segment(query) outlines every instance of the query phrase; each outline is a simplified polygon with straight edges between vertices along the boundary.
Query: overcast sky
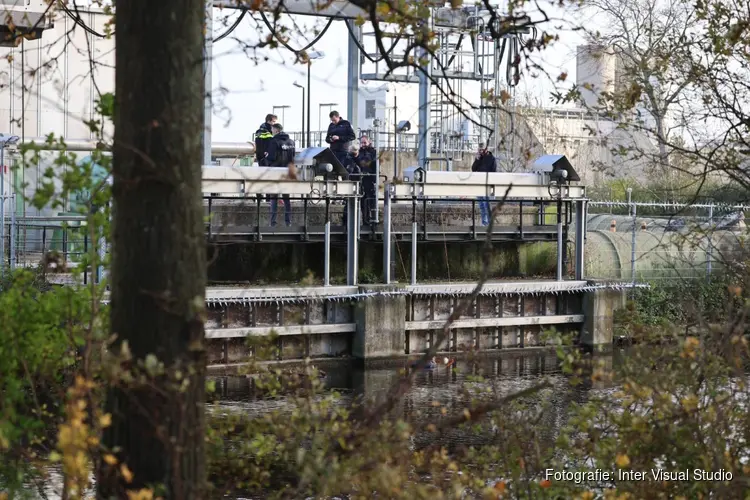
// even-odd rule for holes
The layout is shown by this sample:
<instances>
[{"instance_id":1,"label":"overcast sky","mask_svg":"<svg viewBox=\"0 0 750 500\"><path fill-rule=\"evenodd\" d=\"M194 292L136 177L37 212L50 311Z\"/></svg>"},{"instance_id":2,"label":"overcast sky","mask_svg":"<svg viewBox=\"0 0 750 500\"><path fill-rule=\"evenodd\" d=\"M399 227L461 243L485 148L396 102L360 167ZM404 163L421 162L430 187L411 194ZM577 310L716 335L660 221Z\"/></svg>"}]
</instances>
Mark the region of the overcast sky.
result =
<instances>
[{"instance_id":1,"label":"overcast sky","mask_svg":"<svg viewBox=\"0 0 750 500\"><path fill-rule=\"evenodd\" d=\"M306 66L295 63L294 54L283 47L253 50L249 48L268 36L269 32L256 13L254 20L248 15L231 35L214 45L213 84L214 96L213 141L246 141L274 106L287 105L292 106L283 113L287 130L300 130L302 91L292 85L296 81L306 86ZM346 115L347 51L348 32L343 21L334 21L320 41L310 49L325 52L325 58L313 62L311 76L312 98L312 129L318 129L319 103L338 103L338 110ZM553 20L539 28L560 34L561 40L535 58L553 78L564 72L568 74L566 86L575 81L575 48L584 41L582 37L570 28L576 24L572 13L553 6L548 2L542 6ZM294 48L301 48L314 38L314 32L324 27L325 19L297 16L287 17L281 21L290 28L290 45ZM537 103L551 107L550 93L555 89L554 82L544 75L533 78L527 74L516 92L525 99L531 97ZM397 89L402 118L416 122L417 102L417 85L406 85ZM214 9L214 36L221 35L239 14L228 9ZM476 102L480 99L478 86L464 86L465 98ZM377 86L378 82L364 82L360 85Z\"/></svg>"}]
</instances>

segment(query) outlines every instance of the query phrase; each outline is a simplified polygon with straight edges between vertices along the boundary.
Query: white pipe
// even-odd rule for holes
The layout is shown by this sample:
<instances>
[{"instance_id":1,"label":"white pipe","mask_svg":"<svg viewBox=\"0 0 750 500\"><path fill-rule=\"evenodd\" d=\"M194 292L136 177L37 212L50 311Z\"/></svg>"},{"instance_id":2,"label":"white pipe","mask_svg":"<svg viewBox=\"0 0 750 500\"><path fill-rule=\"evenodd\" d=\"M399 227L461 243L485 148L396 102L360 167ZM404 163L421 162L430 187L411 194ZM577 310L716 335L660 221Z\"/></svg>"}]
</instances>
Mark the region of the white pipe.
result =
<instances>
[{"instance_id":1,"label":"white pipe","mask_svg":"<svg viewBox=\"0 0 750 500\"><path fill-rule=\"evenodd\" d=\"M213 142L211 150L213 156L226 156L253 155L255 152L255 145L251 142ZM82 152L97 150L97 142L83 139L64 140L66 151ZM58 151L63 149L59 144L47 145L45 138L31 138L26 140L23 144L29 146L36 144L44 151ZM110 149L106 145L105 149Z\"/></svg>"}]
</instances>

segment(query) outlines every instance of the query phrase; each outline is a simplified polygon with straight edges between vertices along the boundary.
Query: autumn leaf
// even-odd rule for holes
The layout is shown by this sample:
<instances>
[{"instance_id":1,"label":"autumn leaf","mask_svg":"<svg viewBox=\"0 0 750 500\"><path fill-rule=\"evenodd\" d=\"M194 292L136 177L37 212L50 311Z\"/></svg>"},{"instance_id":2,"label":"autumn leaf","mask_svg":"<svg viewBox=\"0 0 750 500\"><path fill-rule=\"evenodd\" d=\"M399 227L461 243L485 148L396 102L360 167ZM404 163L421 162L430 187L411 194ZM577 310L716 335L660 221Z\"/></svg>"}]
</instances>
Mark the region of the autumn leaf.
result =
<instances>
[{"instance_id":1,"label":"autumn leaf","mask_svg":"<svg viewBox=\"0 0 750 500\"><path fill-rule=\"evenodd\" d=\"M547 479L545 479L539 482L540 486L545 489L550 487L551 485L551 481Z\"/></svg>"},{"instance_id":2,"label":"autumn leaf","mask_svg":"<svg viewBox=\"0 0 750 500\"><path fill-rule=\"evenodd\" d=\"M128 483L132 482L133 476L132 472L130 470L125 463L120 466L120 472L124 480Z\"/></svg>"},{"instance_id":3,"label":"autumn leaf","mask_svg":"<svg viewBox=\"0 0 750 500\"><path fill-rule=\"evenodd\" d=\"M110 454L106 454L102 457L104 461L104 462L108 464L109 465L114 465L117 463L117 459L114 455Z\"/></svg>"},{"instance_id":4,"label":"autumn leaf","mask_svg":"<svg viewBox=\"0 0 750 500\"><path fill-rule=\"evenodd\" d=\"M505 104L509 99L510 101L511 96L507 91L503 90L500 93L500 99L503 104Z\"/></svg>"},{"instance_id":5,"label":"autumn leaf","mask_svg":"<svg viewBox=\"0 0 750 500\"><path fill-rule=\"evenodd\" d=\"M566 72L562 72L557 78L558 81L564 82L567 78L568 74Z\"/></svg>"},{"instance_id":6,"label":"autumn leaf","mask_svg":"<svg viewBox=\"0 0 750 500\"><path fill-rule=\"evenodd\" d=\"M621 468L627 467L630 463L630 461L629 457L625 454L617 454L616 461L617 466Z\"/></svg>"}]
</instances>

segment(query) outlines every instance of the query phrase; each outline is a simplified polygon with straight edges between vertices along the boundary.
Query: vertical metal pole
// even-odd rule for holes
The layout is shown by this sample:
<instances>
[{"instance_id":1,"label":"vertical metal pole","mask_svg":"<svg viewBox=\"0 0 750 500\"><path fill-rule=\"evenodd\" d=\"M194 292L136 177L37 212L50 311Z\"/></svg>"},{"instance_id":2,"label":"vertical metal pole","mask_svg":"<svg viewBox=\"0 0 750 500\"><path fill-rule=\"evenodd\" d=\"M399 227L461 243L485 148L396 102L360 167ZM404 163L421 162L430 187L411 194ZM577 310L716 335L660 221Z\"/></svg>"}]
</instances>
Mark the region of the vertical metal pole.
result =
<instances>
[{"instance_id":1,"label":"vertical metal pole","mask_svg":"<svg viewBox=\"0 0 750 500\"><path fill-rule=\"evenodd\" d=\"M415 219L412 224L411 245L411 285L416 285L417 281L417 252L418 230L418 224Z\"/></svg>"},{"instance_id":2,"label":"vertical metal pole","mask_svg":"<svg viewBox=\"0 0 750 500\"><path fill-rule=\"evenodd\" d=\"M329 215L330 199L326 197L325 218L324 249L324 286L330 286L330 247L331 239L330 228L331 224Z\"/></svg>"},{"instance_id":3,"label":"vertical metal pole","mask_svg":"<svg viewBox=\"0 0 750 500\"><path fill-rule=\"evenodd\" d=\"M212 112L212 74L213 30L213 0L208 0L206 3L205 38L204 43L204 59L203 63L204 69L204 80L205 84L204 95L204 120L203 143L203 165L211 165L211 147L212 141L211 134Z\"/></svg>"},{"instance_id":4,"label":"vertical metal pole","mask_svg":"<svg viewBox=\"0 0 750 500\"><path fill-rule=\"evenodd\" d=\"M377 224L380 222L379 217L380 185L380 177L379 148L380 122L377 118L374 122L375 136L374 140L375 156L375 187L374 210L374 219L374 223Z\"/></svg>"},{"instance_id":5,"label":"vertical metal pole","mask_svg":"<svg viewBox=\"0 0 750 500\"><path fill-rule=\"evenodd\" d=\"M430 54L426 50L422 49L419 53L419 57L427 59L427 63L419 70L419 108L418 112L419 120L418 128L419 136L418 159L418 166L426 168L429 155L431 150L430 145L430 95L431 81L429 77L431 73L432 63ZM432 20L431 15L426 21L428 29L432 29Z\"/></svg>"},{"instance_id":6,"label":"vertical metal pole","mask_svg":"<svg viewBox=\"0 0 750 500\"><path fill-rule=\"evenodd\" d=\"M397 98L394 92L394 146L393 159L394 171L392 179L394 182L398 175L398 146L399 140L397 106Z\"/></svg>"},{"instance_id":7,"label":"vertical metal pole","mask_svg":"<svg viewBox=\"0 0 750 500\"><path fill-rule=\"evenodd\" d=\"M5 187L4 183L5 177L4 152L4 144L0 148L0 277L4 277L5 273L5 203L6 199L5 194Z\"/></svg>"},{"instance_id":8,"label":"vertical metal pole","mask_svg":"<svg viewBox=\"0 0 750 500\"><path fill-rule=\"evenodd\" d=\"M326 221L325 225L324 244L324 286L330 286L330 246L331 240L330 225L330 221Z\"/></svg>"},{"instance_id":9,"label":"vertical metal pole","mask_svg":"<svg viewBox=\"0 0 750 500\"><path fill-rule=\"evenodd\" d=\"M631 264L632 284L635 285L636 283L636 230L637 208L636 204L634 202L630 204L632 208L633 226L632 230L631 251Z\"/></svg>"},{"instance_id":10,"label":"vertical metal pole","mask_svg":"<svg viewBox=\"0 0 750 500\"><path fill-rule=\"evenodd\" d=\"M311 62L312 61L308 60L307 65L307 127L306 146L307 148L311 147Z\"/></svg>"},{"instance_id":11,"label":"vertical metal pole","mask_svg":"<svg viewBox=\"0 0 750 500\"><path fill-rule=\"evenodd\" d=\"M708 217L708 232L707 239L706 262L706 281L710 283L711 279L712 267L712 249L713 243L712 239L713 233L713 204L710 204L709 208Z\"/></svg>"},{"instance_id":12,"label":"vertical metal pole","mask_svg":"<svg viewBox=\"0 0 750 500\"><path fill-rule=\"evenodd\" d=\"M9 253L10 251L10 272L14 271L16 264L16 256L15 258L16 250L16 195L14 192L11 196L11 201L12 205L11 210L10 238Z\"/></svg>"},{"instance_id":13,"label":"vertical metal pole","mask_svg":"<svg viewBox=\"0 0 750 500\"><path fill-rule=\"evenodd\" d=\"M360 54L357 44L361 39L362 28L353 20L345 20L357 40L352 39L352 36L348 37L347 57L348 61L347 66L347 119L352 124L355 129L359 126L359 119L358 115L359 107Z\"/></svg>"},{"instance_id":14,"label":"vertical metal pole","mask_svg":"<svg viewBox=\"0 0 750 500\"><path fill-rule=\"evenodd\" d=\"M391 272L392 252L391 229L391 207L390 184L386 183L384 187L384 207L383 230L383 280L385 284L390 284L392 279Z\"/></svg>"},{"instance_id":15,"label":"vertical metal pole","mask_svg":"<svg viewBox=\"0 0 750 500\"><path fill-rule=\"evenodd\" d=\"M563 281L563 238L562 211L562 203L558 200L557 211L557 254L556 277L556 281ZM521 203L521 207L523 206Z\"/></svg>"},{"instance_id":16,"label":"vertical metal pole","mask_svg":"<svg viewBox=\"0 0 750 500\"><path fill-rule=\"evenodd\" d=\"M576 204L576 223L575 238L575 280L583 280L585 275L585 257L584 253L585 249L585 244L587 201L585 200L580 200L575 202Z\"/></svg>"},{"instance_id":17,"label":"vertical metal pole","mask_svg":"<svg viewBox=\"0 0 750 500\"><path fill-rule=\"evenodd\" d=\"M347 214L347 285L355 287L358 283L358 241L359 237L358 233L359 227L359 201L357 197L347 198L346 204Z\"/></svg>"}]
</instances>

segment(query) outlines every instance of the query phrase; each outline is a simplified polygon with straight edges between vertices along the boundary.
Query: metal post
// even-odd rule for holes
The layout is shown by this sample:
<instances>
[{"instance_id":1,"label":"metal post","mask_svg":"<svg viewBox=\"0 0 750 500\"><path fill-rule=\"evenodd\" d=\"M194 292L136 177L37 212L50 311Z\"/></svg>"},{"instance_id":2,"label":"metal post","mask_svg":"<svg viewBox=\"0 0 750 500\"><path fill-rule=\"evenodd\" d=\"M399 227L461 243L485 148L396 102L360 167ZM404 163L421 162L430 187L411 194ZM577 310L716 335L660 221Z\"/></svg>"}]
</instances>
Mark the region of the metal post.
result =
<instances>
[{"instance_id":1,"label":"metal post","mask_svg":"<svg viewBox=\"0 0 750 500\"><path fill-rule=\"evenodd\" d=\"M330 220L327 220L325 224L324 243L324 286L330 286L330 250L331 236L330 227L331 225Z\"/></svg>"},{"instance_id":2,"label":"metal post","mask_svg":"<svg viewBox=\"0 0 750 500\"><path fill-rule=\"evenodd\" d=\"M585 244L587 201L583 200L575 201L576 205L576 214L575 247L575 280L583 280L585 275L585 257L584 253L585 249Z\"/></svg>"},{"instance_id":3,"label":"metal post","mask_svg":"<svg viewBox=\"0 0 750 500\"><path fill-rule=\"evenodd\" d=\"M306 146L307 148L311 147L311 62L308 58L307 65L307 127Z\"/></svg>"},{"instance_id":4,"label":"metal post","mask_svg":"<svg viewBox=\"0 0 750 500\"><path fill-rule=\"evenodd\" d=\"M419 58L424 58L428 60L426 64L419 69L419 108L418 112L419 120L418 128L419 136L418 159L418 167L427 168L427 160L431 150L429 142L430 142L430 94L431 82L430 77L432 65L431 56L426 50L422 49L419 53ZM428 29L432 29L432 20L430 16L426 21Z\"/></svg>"},{"instance_id":5,"label":"metal post","mask_svg":"<svg viewBox=\"0 0 750 500\"><path fill-rule=\"evenodd\" d=\"M379 194L380 188L380 175L379 152L379 133L380 121L377 119L374 120L374 132L375 166L375 188L374 211L374 219L369 219L378 225L379 221L379 202L380 198Z\"/></svg>"},{"instance_id":6,"label":"metal post","mask_svg":"<svg viewBox=\"0 0 750 500\"><path fill-rule=\"evenodd\" d=\"M16 266L16 259L15 257L16 251L16 195L14 192L11 196L11 201L12 205L11 209L10 238L9 253L10 251L10 272L12 273Z\"/></svg>"},{"instance_id":7,"label":"metal post","mask_svg":"<svg viewBox=\"0 0 750 500\"><path fill-rule=\"evenodd\" d=\"M712 239L713 233L713 204L710 204L709 208L708 217L708 229L707 244L708 246L706 252L706 281L710 283L711 279L712 267L712 249L713 243Z\"/></svg>"},{"instance_id":8,"label":"metal post","mask_svg":"<svg viewBox=\"0 0 750 500\"><path fill-rule=\"evenodd\" d=\"M347 37L348 41L347 57L348 61L347 68L347 119L355 128L359 126L358 115L359 100L360 60L360 52L357 44L361 39L362 27L352 19L344 21L347 23L356 40L351 37Z\"/></svg>"},{"instance_id":9,"label":"metal post","mask_svg":"<svg viewBox=\"0 0 750 500\"><path fill-rule=\"evenodd\" d=\"M394 92L394 146L393 159L394 171L392 179L393 180L397 179L398 175L398 153L399 137L398 126L397 103L397 98Z\"/></svg>"},{"instance_id":10,"label":"metal post","mask_svg":"<svg viewBox=\"0 0 750 500\"><path fill-rule=\"evenodd\" d=\"M203 165L211 165L211 150L212 138L211 134L212 112L212 63L213 41L212 33L213 27L213 0L208 0L206 4L204 52L204 59L203 63L205 87L204 92L204 120L203 143Z\"/></svg>"},{"instance_id":11,"label":"metal post","mask_svg":"<svg viewBox=\"0 0 750 500\"><path fill-rule=\"evenodd\" d=\"M324 286L330 286L330 235L330 198L326 198L325 203L325 222L324 245Z\"/></svg>"},{"instance_id":12,"label":"metal post","mask_svg":"<svg viewBox=\"0 0 750 500\"><path fill-rule=\"evenodd\" d=\"M561 207L562 203L558 200L557 213L557 254L556 277L557 281L563 281L563 236L562 211Z\"/></svg>"},{"instance_id":13,"label":"metal post","mask_svg":"<svg viewBox=\"0 0 750 500\"><path fill-rule=\"evenodd\" d=\"M0 148L0 278L5 276L5 210L4 212L6 198L5 195L5 189L4 182L5 176L4 153L4 144Z\"/></svg>"},{"instance_id":14,"label":"metal post","mask_svg":"<svg viewBox=\"0 0 750 500\"><path fill-rule=\"evenodd\" d=\"M351 197L346 200L347 220L347 286L356 286L358 283L358 241L359 237L358 233L359 229L359 201L357 197Z\"/></svg>"},{"instance_id":15,"label":"metal post","mask_svg":"<svg viewBox=\"0 0 750 500\"><path fill-rule=\"evenodd\" d=\"M412 228L411 255L411 285L416 285L417 281L417 252L418 230L418 223L415 221L414 220L412 224Z\"/></svg>"},{"instance_id":16,"label":"metal post","mask_svg":"<svg viewBox=\"0 0 750 500\"><path fill-rule=\"evenodd\" d=\"M384 207L383 230L383 242L384 246L383 251L383 274L384 272L383 280L385 284L390 284L392 279L391 274L392 251L391 230L391 200L389 192L390 183L386 183L384 187Z\"/></svg>"},{"instance_id":17,"label":"metal post","mask_svg":"<svg viewBox=\"0 0 750 500\"><path fill-rule=\"evenodd\" d=\"M634 202L630 204L632 208L633 226L632 230L631 251L631 264L632 284L635 285L636 283L636 239L637 207Z\"/></svg>"}]
</instances>

